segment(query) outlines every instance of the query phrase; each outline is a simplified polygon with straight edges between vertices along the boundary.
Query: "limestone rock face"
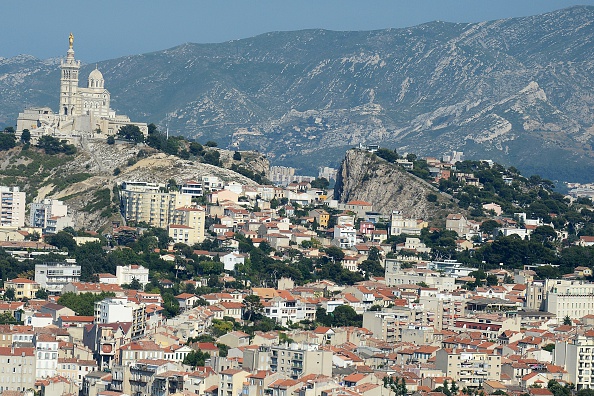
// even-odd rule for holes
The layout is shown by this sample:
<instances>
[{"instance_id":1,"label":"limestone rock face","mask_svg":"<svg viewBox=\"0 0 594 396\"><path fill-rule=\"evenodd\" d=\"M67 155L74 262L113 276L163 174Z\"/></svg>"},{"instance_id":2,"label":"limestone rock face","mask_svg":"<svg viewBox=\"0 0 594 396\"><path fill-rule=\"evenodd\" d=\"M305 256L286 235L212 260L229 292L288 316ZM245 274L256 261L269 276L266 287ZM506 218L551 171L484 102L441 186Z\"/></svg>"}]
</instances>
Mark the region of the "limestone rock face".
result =
<instances>
[{"instance_id":1,"label":"limestone rock face","mask_svg":"<svg viewBox=\"0 0 594 396\"><path fill-rule=\"evenodd\" d=\"M393 210L401 210L406 216L433 221L437 221L448 213L460 211L450 196L442 193L428 183L407 172L397 165L389 163L373 154L360 150L354 149L348 151L339 169L334 198L342 202L347 202L353 200L362 200L372 203L374 210L387 215ZM438 196L437 202L429 202L426 196L431 193Z\"/></svg>"}]
</instances>

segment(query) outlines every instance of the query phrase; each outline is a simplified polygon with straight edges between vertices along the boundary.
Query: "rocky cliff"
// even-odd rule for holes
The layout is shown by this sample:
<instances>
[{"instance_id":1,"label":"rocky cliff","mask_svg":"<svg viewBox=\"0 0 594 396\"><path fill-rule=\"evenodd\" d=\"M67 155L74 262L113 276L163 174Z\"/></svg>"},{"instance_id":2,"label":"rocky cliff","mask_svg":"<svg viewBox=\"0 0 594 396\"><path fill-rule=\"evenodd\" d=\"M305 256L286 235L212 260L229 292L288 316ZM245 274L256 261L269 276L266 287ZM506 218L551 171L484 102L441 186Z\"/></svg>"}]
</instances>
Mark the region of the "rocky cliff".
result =
<instances>
[{"instance_id":1,"label":"rocky cliff","mask_svg":"<svg viewBox=\"0 0 594 396\"><path fill-rule=\"evenodd\" d=\"M348 150L339 170L335 190L335 198L342 202L347 202L351 200L362 200L372 203L375 211L388 215L393 210L402 211L405 215L430 221L437 222L449 213L459 212L459 209L450 196L442 193L426 182L407 172L398 165L392 164L368 152L356 149ZM438 197L436 202L430 202L426 197L430 194L434 194Z\"/></svg>"}]
</instances>

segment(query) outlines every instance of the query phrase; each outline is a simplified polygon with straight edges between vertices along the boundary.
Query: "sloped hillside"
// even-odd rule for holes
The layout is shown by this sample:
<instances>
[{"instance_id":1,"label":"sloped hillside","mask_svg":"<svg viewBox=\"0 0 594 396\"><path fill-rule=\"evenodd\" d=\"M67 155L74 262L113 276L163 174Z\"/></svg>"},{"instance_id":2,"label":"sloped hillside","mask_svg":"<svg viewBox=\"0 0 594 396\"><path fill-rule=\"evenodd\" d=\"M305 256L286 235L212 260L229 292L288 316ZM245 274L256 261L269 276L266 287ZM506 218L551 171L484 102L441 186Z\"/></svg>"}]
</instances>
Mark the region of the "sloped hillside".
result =
<instances>
[{"instance_id":1,"label":"sloped hillside","mask_svg":"<svg viewBox=\"0 0 594 396\"><path fill-rule=\"evenodd\" d=\"M0 152L0 185L15 185L27 192L27 201L32 202L47 198L61 199L66 202L73 217L76 229L96 230L110 224L111 220L119 220L117 191L113 188L125 180L135 180L166 183L173 178L178 184L185 180L196 179L206 175L217 176L226 181L234 181L249 185L256 185L254 181L231 170L199 162L196 158L185 159L155 151L148 146L119 142L111 146L101 141L92 141L77 147L77 154L71 157L63 154L49 155L31 145L27 150L20 146L8 151ZM260 172L268 167L268 161L259 153L243 153L244 161L234 161L246 168ZM224 150L219 150L223 159L230 163L232 154Z\"/></svg>"}]
</instances>

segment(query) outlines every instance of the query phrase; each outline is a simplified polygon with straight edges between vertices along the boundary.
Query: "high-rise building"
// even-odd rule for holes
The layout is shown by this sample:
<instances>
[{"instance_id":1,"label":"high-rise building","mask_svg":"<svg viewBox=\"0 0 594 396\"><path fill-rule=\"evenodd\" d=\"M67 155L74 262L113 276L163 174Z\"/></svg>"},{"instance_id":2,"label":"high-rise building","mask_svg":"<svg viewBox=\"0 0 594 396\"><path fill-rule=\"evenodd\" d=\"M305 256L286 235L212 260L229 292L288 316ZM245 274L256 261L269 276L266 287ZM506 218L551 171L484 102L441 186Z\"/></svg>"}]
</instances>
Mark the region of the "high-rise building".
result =
<instances>
[{"instance_id":1,"label":"high-rise building","mask_svg":"<svg viewBox=\"0 0 594 396\"><path fill-rule=\"evenodd\" d=\"M168 225L174 223L175 208L189 207L192 204L190 195L185 195L177 191L165 192L160 192L160 186L153 183L133 182L124 182L121 187L120 196L121 204L124 218L128 221L133 221L137 223L144 222L152 226L167 229Z\"/></svg>"},{"instance_id":2,"label":"high-rise building","mask_svg":"<svg viewBox=\"0 0 594 396\"><path fill-rule=\"evenodd\" d=\"M1 211L0 218L0 227L23 227L25 220L25 212L26 196L25 192L19 191L19 187L0 186L0 207Z\"/></svg>"}]
</instances>

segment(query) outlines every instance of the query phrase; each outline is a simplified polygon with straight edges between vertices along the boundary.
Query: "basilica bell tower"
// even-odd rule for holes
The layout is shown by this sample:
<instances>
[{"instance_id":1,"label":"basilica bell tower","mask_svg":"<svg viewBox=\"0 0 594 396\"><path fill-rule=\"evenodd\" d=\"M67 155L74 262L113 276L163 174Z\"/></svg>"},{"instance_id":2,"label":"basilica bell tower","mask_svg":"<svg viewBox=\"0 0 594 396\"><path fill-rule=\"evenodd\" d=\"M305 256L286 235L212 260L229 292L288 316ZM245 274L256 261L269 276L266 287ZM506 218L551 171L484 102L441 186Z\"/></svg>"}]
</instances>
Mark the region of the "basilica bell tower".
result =
<instances>
[{"instance_id":1,"label":"basilica bell tower","mask_svg":"<svg viewBox=\"0 0 594 396\"><path fill-rule=\"evenodd\" d=\"M80 61L75 60L73 46L74 37L72 33L70 33L69 40L69 47L66 59L61 61L60 99L59 114L69 116L76 116L77 98L78 82L78 78L80 66Z\"/></svg>"}]
</instances>

